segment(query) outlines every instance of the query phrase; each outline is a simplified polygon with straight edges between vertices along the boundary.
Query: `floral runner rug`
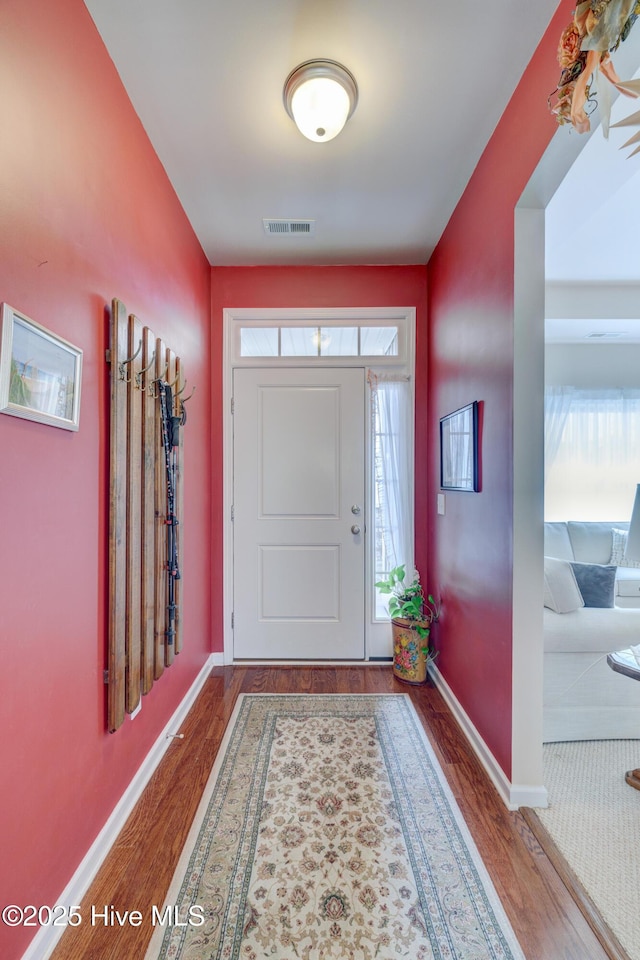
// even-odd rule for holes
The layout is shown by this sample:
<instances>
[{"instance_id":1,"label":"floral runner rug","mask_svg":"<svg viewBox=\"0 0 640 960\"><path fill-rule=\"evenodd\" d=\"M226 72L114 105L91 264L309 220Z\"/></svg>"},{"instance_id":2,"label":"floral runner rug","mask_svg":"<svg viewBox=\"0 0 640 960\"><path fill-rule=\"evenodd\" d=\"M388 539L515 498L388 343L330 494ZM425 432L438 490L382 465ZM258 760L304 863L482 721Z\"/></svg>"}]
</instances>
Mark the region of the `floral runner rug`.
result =
<instances>
[{"instance_id":1,"label":"floral runner rug","mask_svg":"<svg viewBox=\"0 0 640 960\"><path fill-rule=\"evenodd\" d=\"M407 695L249 695L239 697L165 903L177 923L157 926L146 960L399 960L525 960L414 709Z\"/></svg>"}]
</instances>

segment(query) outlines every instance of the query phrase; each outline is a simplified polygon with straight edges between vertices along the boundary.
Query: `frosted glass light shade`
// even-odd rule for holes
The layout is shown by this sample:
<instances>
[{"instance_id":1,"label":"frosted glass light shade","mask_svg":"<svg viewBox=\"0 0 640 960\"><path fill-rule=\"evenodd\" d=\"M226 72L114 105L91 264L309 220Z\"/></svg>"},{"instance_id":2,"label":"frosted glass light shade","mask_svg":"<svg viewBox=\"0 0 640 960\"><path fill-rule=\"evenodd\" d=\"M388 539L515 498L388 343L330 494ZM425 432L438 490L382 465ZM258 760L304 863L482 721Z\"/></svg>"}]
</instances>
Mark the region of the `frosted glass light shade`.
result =
<instances>
[{"instance_id":1,"label":"frosted glass light shade","mask_svg":"<svg viewBox=\"0 0 640 960\"><path fill-rule=\"evenodd\" d=\"M292 112L296 124L305 137L316 142L331 140L341 131L346 122L350 107L349 98L344 88L332 79L319 77L312 79L300 85L293 95L291 103Z\"/></svg>"},{"instance_id":2,"label":"frosted glass light shade","mask_svg":"<svg viewBox=\"0 0 640 960\"><path fill-rule=\"evenodd\" d=\"M312 60L302 64L289 75L285 84L283 98L287 111L305 137L316 142L328 141L338 135L353 112L357 102L358 92L355 80L348 70L333 61L321 60Z\"/></svg>"}]
</instances>

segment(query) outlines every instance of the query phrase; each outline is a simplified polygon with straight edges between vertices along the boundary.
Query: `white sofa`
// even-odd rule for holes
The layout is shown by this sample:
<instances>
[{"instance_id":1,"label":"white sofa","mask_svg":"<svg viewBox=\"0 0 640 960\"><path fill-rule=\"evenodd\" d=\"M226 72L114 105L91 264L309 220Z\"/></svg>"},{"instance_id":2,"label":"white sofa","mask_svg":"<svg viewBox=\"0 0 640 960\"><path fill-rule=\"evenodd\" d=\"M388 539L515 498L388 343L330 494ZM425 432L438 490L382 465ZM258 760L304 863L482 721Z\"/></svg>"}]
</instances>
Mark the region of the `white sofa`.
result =
<instances>
[{"instance_id":1,"label":"white sofa","mask_svg":"<svg viewBox=\"0 0 640 960\"><path fill-rule=\"evenodd\" d=\"M544 606L544 704L543 737L545 742L572 740L640 738L640 684L611 670L606 662L607 653L640 643L640 567L618 565L615 572L614 597L614 607L583 606L561 614ZM545 524L545 557L588 564L609 565L612 556L613 530L628 530L628 523L558 522Z\"/></svg>"}]
</instances>

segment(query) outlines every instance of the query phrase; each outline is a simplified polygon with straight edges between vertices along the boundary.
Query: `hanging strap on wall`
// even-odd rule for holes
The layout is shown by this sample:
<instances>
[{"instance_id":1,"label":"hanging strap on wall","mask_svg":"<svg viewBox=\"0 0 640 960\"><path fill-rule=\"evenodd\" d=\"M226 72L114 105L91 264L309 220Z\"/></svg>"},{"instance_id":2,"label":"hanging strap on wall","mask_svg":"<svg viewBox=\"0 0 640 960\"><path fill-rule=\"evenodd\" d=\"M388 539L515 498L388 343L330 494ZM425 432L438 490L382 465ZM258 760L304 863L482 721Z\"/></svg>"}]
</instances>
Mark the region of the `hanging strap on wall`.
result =
<instances>
[{"instance_id":1,"label":"hanging strap on wall","mask_svg":"<svg viewBox=\"0 0 640 960\"><path fill-rule=\"evenodd\" d=\"M176 511L177 450L179 449L179 431L181 424L181 418L173 415L173 397L170 385L162 380L158 386L161 410L162 434L166 480L167 507L165 518L167 533L167 614L166 637L167 644L172 646L175 640L177 611L176 596L176 581L180 579L180 573L178 559L178 546L177 527L179 522Z\"/></svg>"}]
</instances>

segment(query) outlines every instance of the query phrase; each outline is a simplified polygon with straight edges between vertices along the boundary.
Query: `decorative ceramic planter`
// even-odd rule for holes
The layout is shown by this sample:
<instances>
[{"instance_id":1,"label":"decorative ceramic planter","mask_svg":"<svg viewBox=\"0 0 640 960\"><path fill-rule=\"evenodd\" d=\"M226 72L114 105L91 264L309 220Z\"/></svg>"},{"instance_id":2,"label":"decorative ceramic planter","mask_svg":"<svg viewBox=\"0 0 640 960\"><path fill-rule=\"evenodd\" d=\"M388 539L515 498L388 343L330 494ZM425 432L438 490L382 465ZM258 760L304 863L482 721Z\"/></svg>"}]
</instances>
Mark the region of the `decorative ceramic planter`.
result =
<instances>
[{"instance_id":1,"label":"decorative ceramic planter","mask_svg":"<svg viewBox=\"0 0 640 960\"><path fill-rule=\"evenodd\" d=\"M423 648L428 647L428 637L422 638L415 628L417 622L399 618L392 620L393 644L394 655L393 662L393 671L396 678L405 682L416 684L421 684L426 681L428 657L423 653ZM424 622L417 625L429 629L429 622Z\"/></svg>"}]
</instances>

